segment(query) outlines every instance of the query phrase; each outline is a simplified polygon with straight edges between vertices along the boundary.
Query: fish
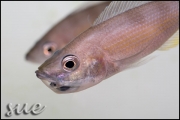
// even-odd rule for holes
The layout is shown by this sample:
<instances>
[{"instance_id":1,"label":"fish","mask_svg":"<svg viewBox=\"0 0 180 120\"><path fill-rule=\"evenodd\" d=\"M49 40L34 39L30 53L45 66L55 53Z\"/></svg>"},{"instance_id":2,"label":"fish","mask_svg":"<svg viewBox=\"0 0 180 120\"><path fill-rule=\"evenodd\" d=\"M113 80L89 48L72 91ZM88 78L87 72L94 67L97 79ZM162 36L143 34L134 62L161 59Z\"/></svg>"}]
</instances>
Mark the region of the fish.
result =
<instances>
[{"instance_id":1,"label":"fish","mask_svg":"<svg viewBox=\"0 0 180 120\"><path fill-rule=\"evenodd\" d=\"M151 56L151 52L152 53L159 50L164 51L168 50L175 47L179 44L179 1L112 1L98 17L90 28L85 31L77 37L61 50L57 50L52 57L46 60L35 72L37 77L49 88L56 93L60 94L71 93L79 92L96 85L106 79L114 75L132 67L137 67L142 65L141 63Z\"/></svg>"},{"instance_id":2,"label":"fish","mask_svg":"<svg viewBox=\"0 0 180 120\"><path fill-rule=\"evenodd\" d=\"M71 14L69 15L54 26L38 41L35 44L27 53L25 57L26 60L31 62L33 63L42 64L44 61L52 56L56 50L61 49L64 47L72 40L77 36L87 29L92 26L92 25L95 20L99 15L105 8L107 6L111 3L109 2L104 2L93 5L83 9L82 8L77 10Z\"/></svg>"}]
</instances>

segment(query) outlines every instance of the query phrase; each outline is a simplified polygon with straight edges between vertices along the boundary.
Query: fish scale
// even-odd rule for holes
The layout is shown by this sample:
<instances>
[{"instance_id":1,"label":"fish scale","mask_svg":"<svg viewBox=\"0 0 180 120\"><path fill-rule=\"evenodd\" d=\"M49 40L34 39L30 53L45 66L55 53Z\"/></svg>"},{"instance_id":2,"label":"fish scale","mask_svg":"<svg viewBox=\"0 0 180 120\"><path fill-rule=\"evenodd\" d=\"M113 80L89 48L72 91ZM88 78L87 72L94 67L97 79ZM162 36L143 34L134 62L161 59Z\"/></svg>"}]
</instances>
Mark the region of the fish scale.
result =
<instances>
[{"instance_id":1,"label":"fish scale","mask_svg":"<svg viewBox=\"0 0 180 120\"><path fill-rule=\"evenodd\" d=\"M134 43L135 42L131 40L133 39L128 39L127 35L128 36L132 36L132 38L136 38L134 37L139 36L135 41L142 41L146 35L151 35L154 33L155 33L159 30L154 30L156 28L161 29L163 26L164 19L165 19L172 16L171 11L167 12L166 11L168 10L160 11L160 13L159 13L156 8L153 12L153 14L151 11L149 12L154 15L150 15L153 16L157 14L161 14L162 18L158 18L160 19L158 20L155 18L150 19L145 21L146 20L142 20L142 21L146 22L142 24L146 24L147 22L147 27L143 27L143 26L140 21L139 24L136 26L134 27L137 29L133 29L129 28L127 29L123 27L122 28L121 31L115 30L113 30L117 32L115 36L114 34L114 38L111 32L106 38L105 36L105 39L101 41L100 45L101 47L108 56L111 56L114 60L118 60L123 59L127 57L131 56L137 52L135 49L123 51L122 49L124 48L123 44L128 44L125 46L128 46L129 48L133 47ZM147 7L146 6L142 6L138 8L140 9L138 10L137 8L129 11L130 12L125 15L130 14L127 16L131 16L132 19L136 19L137 17L130 13L137 13L134 11L144 11L143 13L148 15L146 9L143 9ZM179 9L176 4L175 6L176 3L174 3L175 8L171 9L174 13L174 17L175 15L177 20L178 20L178 12L174 12L174 11L177 11ZM110 25L112 26L107 26L107 28L109 27L113 27L114 29L119 28L121 27L121 23L120 22L124 23L123 26L127 23L123 21L120 21L119 24L120 24L119 26L115 25L117 26ZM137 48L140 52L144 47L148 46L145 43L143 48L142 46L142 49L139 48L141 46L141 42L137 47ZM123 14L122 14L118 16L117 17L116 15L117 19L123 19ZM173 26L175 28L174 31L174 32L178 30L178 26ZM156 31L156 32L153 32L152 30L151 34L150 33L149 29ZM149 42L151 42L153 40L149 38ZM113 20L112 20L108 22L110 22L113 24ZM167 24L171 27L172 25L173 24ZM135 33L133 37L132 34L134 32L135 30ZM129 56L127 52L127 51L129 51ZM161 7L161 6L160 4L158 7ZM158 36L154 34L153 36ZM120 39L122 38L127 38L125 39ZM163 5L163 3L158 3L161 4ZM153 4L152 5L153 7L151 8L154 8ZM172 22L175 23L179 23L177 22ZM145 35L144 31L145 32L147 33ZM107 37L110 36L111 36L111 38ZM118 20L114 21L114 22L118 22L116 21ZM134 50L134 53L132 53L133 51ZM154 4L156 4L155 2ZM163 8L164 8L163 6L162 7ZM115 17L114 19L116 19ZM172 21L171 19L170 21ZM105 27L104 29L106 29ZM144 37L143 36L144 33ZM130 20L130 17L129 18ZM132 42L129 42L130 41Z\"/></svg>"}]
</instances>

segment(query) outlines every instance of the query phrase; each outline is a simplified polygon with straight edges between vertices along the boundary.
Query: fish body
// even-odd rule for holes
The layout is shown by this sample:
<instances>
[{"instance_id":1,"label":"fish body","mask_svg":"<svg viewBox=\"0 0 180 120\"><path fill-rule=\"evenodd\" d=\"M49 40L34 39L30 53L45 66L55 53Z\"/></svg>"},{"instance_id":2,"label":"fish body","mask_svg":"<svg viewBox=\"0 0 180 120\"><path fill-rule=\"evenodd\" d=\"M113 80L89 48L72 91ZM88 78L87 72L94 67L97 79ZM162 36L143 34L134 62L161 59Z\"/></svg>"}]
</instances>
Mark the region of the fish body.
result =
<instances>
[{"instance_id":1,"label":"fish body","mask_svg":"<svg viewBox=\"0 0 180 120\"><path fill-rule=\"evenodd\" d=\"M59 49L61 49L77 36L90 27L94 21L98 16L104 9L105 7L109 5L110 2L104 2L93 6L91 6L85 9L77 11L71 14L57 24L49 31L38 41L37 42L26 55L26 59L29 61L36 63L42 63L47 59L52 56L55 51Z\"/></svg>"},{"instance_id":2,"label":"fish body","mask_svg":"<svg viewBox=\"0 0 180 120\"><path fill-rule=\"evenodd\" d=\"M133 8L127 10L108 19L107 20L109 12L115 11L119 12L117 6L120 2L113 2L108 6L112 6L115 8L106 8L104 12L100 15L96 21L93 26L77 37L65 47L61 50L56 51L54 55L40 66L36 72L37 77L41 79L47 86L55 92L60 94L64 93L68 93L77 92L86 89L99 83L103 80L108 78L115 74L120 72L130 67L148 55L160 48L179 28L179 1L157 1L155 2L148 2ZM130 5L136 3L134 2L128 1ZM123 2L124 5L129 4L124 2Z\"/></svg>"}]
</instances>

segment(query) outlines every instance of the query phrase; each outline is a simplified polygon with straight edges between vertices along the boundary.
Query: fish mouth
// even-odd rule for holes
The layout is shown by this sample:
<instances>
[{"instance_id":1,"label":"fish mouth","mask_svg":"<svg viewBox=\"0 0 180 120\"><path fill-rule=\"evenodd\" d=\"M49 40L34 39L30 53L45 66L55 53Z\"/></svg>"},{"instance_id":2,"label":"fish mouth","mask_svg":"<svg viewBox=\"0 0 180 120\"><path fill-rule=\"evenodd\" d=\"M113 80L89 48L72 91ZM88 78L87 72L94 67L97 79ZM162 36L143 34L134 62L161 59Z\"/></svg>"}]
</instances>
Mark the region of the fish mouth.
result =
<instances>
[{"instance_id":1,"label":"fish mouth","mask_svg":"<svg viewBox=\"0 0 180 120\"><path fill-rule=\"evenodd\" d=\"M49 88L53 91L58 94L66 93L70 93L74 91L76 91L74 90L78 88L77 87L73 85L73 86L68 84L60 83L58 80L58 82L54 79L52 78L54 77L49 74L43 71L37 70L35 72L37 77Z\"/></svg>"},{"instance_id":2,"label":"fish mouth","mask_svg":"<svg viewBox=\"0 0 180 120\"><path fill-rule=\"evenodd\" d=\"M40 70L36 70L35 72L37 77L42 80L46 80L50 82L54 82L54 79L53 81L52 76L45 72L41 72Z\"/></svg>"},{"instance_id":3,"label":"fish mouth","mask_svg":"<svg viewBox=\"0 0 180 120\"><path fill-rule=\"evenodd\" d=\"M35 72L37 77L42 80L47 80L45 81L47 82L44 81L44 83L52 88L55 88L61 91L65 91L69 89L70 87L71 86L67 86L57 85L56 81L51 80L47 79L49 78L49 75L47 73L43 72L39 71L41 70L36 70Z\"/></svg>"},{"instance_id":4,"label":"fish mouth","mask_svg":"<svg viewBox=\"0 0 180 120\"><path fill-rule=\"evenodd\" d=\"M42 80L43 79L47 78L45 73L41 72L38 70L35 71L37 77Z\"/></svg>"}]
</instances>

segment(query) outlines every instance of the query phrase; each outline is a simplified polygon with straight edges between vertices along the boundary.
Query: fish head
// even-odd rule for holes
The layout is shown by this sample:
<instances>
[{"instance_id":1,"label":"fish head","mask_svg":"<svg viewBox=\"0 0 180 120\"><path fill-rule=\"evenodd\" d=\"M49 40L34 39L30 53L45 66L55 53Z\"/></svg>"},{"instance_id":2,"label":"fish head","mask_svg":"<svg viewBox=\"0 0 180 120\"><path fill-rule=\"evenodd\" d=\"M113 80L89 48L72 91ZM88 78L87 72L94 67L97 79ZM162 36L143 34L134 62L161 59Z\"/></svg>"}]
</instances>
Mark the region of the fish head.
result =
<instances>
[{"instance_id":1,"label":"fish head","mask_svg":"<svg viewBox=\"0 0 180 120\"><path fill-rule=\"evenodd\" d=\"M46 59L50 58L57 49L57 43L56 43L52 41L47 41L41 40L36 43L35 44L26 55L26 60L36 63L43 63Z\"/></svg>"},{"instance_id":2,"label":"fish head","mask_svg":"<svg viewBox=\"0 0 180 120\"><path fill-rule=\"evenodd\" d=\"M61 50L57 50L52 57L47 60L40 66L36 72L36 76L40 79L41 79L43 83L45 83L47 87L48 87L55 92L59 94L77 92L88 88L97 84L102 81L103 77L104 79L106 75L106 63L103 58L103 54L97 50L98 49L92 47L87 50L88 51L83 51L79 49L70 50L65 47Z\"/></svg>"}]
</instances>

